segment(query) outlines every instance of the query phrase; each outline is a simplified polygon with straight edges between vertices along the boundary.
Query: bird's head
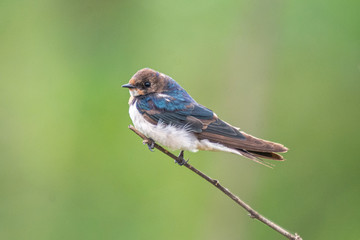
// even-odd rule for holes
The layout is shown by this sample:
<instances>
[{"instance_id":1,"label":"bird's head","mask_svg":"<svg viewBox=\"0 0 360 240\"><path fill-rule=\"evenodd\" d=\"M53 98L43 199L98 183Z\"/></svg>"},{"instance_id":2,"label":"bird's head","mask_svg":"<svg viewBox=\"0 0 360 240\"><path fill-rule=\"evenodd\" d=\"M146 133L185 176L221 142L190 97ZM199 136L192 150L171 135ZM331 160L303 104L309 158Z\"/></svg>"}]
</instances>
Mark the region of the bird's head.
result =
<instances>
[{"instance_id":1,"label":"bird's head","mask_svg":"<svg viewBox=\"0 0 360 240\"><path fill-rule=\"evenodd\" d=\"M169 86L169 82L175 80L173 80L169 77L166 75L149 68L146 68L139 70L130 80L128 84L125 84L121 86L127 88L128 88L130 92L131 96L135 97L140 96L146 95L152 93L161 93L167 90Z\"/></svg>"}]
</instances>

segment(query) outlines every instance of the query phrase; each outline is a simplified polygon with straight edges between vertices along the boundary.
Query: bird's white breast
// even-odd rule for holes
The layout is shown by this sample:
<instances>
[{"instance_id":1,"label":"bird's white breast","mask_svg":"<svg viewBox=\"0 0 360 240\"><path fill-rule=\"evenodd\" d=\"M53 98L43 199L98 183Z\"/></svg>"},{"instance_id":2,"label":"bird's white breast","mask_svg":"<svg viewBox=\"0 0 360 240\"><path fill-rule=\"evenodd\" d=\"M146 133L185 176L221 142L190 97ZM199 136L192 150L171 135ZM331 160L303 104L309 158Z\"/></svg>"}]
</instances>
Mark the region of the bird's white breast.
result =
<instances>
[{"instance_id":1,"label":"bird's white breast","mask_svg":"<svg viewBox=\"0 0 360 240\"><path fill-rule=\"evenodd\" d=\"M156 125L149 123L136 108L136 103L130 105L129 113L133 123L136 128L146 136L151 138L162 145L166 146L173 150L177 149L186 150L194 152L198 151L197 147L199 142L195 135L183 128L176 127L172 125L167 125L161 122Z\"/></svg>"}]
</instances>

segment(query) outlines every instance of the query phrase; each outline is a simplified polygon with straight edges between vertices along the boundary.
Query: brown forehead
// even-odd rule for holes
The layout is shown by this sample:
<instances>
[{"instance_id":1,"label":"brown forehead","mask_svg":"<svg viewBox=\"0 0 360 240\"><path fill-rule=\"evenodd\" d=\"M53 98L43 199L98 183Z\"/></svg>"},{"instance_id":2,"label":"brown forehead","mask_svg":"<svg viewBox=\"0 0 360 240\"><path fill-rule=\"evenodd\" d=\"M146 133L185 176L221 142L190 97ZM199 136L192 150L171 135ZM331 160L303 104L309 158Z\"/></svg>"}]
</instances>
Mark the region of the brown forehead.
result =
<instances>
[{"instance_id":1,"label":"brown forehead","mask_svg":"<svg viewBox=\"0 0 360 240\"><path fill-rule=\"evenodd\" d=\"M146 68L140 70L130 79L129 83L135 86L138 84L136 83L148 81L152 83L151 89L156 90L154 91L161 92L167 85L167 81L171 78L164 74L163 74L151 69Z\"/></svg>"},{"instance_id":2,"label":"brown forehead","mask_svg":"<svg viewBox=\"0 0 360 240\"><path fill-rule=\"evenodd\" d=\"M129 82L129 84L134 85L135 85L136 81L134 78L131 78Z\"/></svg>"},{"instance_id":3,"label":"brown forehead","mask_svg":"<svg viewBox=\"0 0 360 240\"><path fill-rule=\"evenodd\" d=\"M166 81L167 76L164 74L163 74L151 69L144 69L140 70L133 76L129 82L130 84L134 84L137 82L145 81L149 81L158 83L162 83Z\"/></svg>"},{"instance_id":4,"label":"brown forehead","mask_svg":"<svg viewBox=\"0 0 360 240\"><path fill-rule=\"evenodd\" d=\"M151 69L141 69L143 70L139 70L133 77L139 81L149 81L156 80L156 79L159 75L159 73Z\"/></svg>"}]
</instances>

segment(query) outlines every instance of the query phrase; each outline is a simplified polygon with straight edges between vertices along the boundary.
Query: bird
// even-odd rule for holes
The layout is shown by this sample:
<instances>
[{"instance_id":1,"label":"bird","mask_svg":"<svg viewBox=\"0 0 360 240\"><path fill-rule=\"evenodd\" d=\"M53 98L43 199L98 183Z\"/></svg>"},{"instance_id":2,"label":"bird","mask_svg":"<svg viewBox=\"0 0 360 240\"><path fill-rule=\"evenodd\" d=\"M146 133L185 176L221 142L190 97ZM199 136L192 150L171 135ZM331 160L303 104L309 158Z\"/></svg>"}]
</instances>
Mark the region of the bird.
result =
<instances>
[{"instance_id":1,"label":"bird","mask_svg":"<svg viewBox=\"0 0 360 240\"><path fill-rule=\"evenodd\" d=\"M131 78L127 84L122 85L123 88L127 88L130 92L129 107L129 115L136 129L150 139L147 143L150 150L154 147L154 141L173 150L181 150L179 157L183 159L184 151L196 152L200 150L229 152L235 154L248 158L258 163L271 167L271 164L263 160L266 159L284 161L283 155L278 154L287 152L288 148L281 144L257 138L222 120L210 109L198 103L172 78L164 74L149 68L143 68L136 72Z\"/></svg>"}]
</instances>

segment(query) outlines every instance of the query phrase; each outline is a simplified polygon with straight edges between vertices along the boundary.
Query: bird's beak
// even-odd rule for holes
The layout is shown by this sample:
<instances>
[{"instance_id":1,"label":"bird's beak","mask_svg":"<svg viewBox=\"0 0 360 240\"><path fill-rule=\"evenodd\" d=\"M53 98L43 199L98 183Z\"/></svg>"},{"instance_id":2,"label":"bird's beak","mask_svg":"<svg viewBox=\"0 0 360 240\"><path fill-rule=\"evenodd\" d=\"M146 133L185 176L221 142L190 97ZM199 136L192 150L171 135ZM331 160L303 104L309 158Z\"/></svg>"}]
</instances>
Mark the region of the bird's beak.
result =
<instances>
[{"instance_id":1,"label":"bird's beak","mask_svg":"<svg viewBox=\"0 0 360 240\"><path fill-rule=\"evenodd\" d=\"M123 85L122 86L122 87L131 89L136 88L134 85L130 84L125 84Z\"/></svg>"}]
</instances>

